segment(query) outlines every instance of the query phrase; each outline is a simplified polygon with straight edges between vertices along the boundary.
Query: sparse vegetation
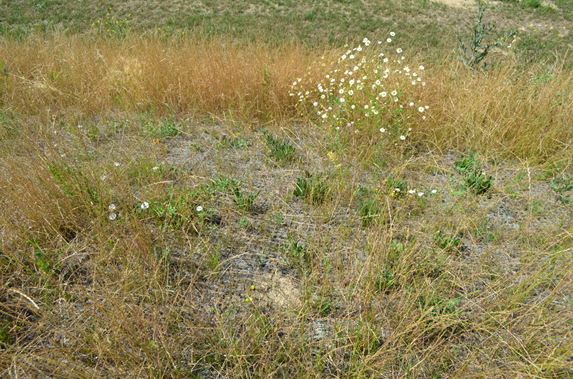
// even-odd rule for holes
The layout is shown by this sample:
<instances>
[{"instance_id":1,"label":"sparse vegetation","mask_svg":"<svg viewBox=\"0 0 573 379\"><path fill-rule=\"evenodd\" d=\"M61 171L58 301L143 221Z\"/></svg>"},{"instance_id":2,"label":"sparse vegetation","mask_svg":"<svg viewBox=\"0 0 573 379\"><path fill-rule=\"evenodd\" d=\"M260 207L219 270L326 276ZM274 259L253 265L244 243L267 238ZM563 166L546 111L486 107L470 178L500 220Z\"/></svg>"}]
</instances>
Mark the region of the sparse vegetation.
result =
<instances>
[{"instance_id":1,"label":"sparse vegetation","mask_svg":"<svg viewBox=\"0 0 573 379\"><path fill-rule=\"evenodd\" d=\"M465 53L474 66L493 61L487 70L468 70L452 50L464 20L473 19L475 9L419 0L278 2L234 0L184 2L122 1L18 1L0 2L0 377L348 378L385 377L439 378L495 377L572 378L573 326L573 129L573 74L570 57L562 55L573 35L566 30L573 18L571 2L492 1L488 14L480 19ZM487 40L486 16L503 34L518 29L515 41Z\"/></svg>"}]
</instances>

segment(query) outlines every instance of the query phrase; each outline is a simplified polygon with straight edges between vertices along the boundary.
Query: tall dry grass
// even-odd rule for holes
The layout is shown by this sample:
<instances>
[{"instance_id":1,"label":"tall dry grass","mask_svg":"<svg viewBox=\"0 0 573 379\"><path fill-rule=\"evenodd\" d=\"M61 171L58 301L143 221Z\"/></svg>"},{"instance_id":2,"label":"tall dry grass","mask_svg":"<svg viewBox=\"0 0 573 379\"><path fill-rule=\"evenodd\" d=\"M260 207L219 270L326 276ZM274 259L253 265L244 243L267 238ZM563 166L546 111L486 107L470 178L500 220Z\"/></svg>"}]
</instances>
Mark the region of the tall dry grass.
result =
<instances>
[{"instance_id":1,"label":"tall dry grass","mask_svg":"<svg viewBox=\"0 0 573 379\"><path fill-rule=\"evenodd\" d=\"M297 116L293 99L287 95L292 80L303 75L314 60L324 54L335 56L337 52L314 51L294 45L275 47L263 44L239 44L224 40L183 40L133 37L125 40L111 40L74 36L54 36L47 39L36 37L24 41L4 40L0 42L0 52L5 68L0 83L0 104L18 114L41 116L45 121L55 115L66 119L122 112L153 111L159 113L183 113L228 115L245 120L278 120ZM571 156L573 107L573 72L558 68L534 67L525 70L509 60L486 73L470 71L451 58L440 62L427 62L428 83L425 101L433 107L428 120L413 131L421 141L439 149L468 148L515 157L545 160L556 157Z\"/></svg>"},{"instance_id":2,"label":"tall dry grass","mask_svg":"<svg viewBox=\"0 0 573 379\"><path fill-rule=\"evenodd\" d=\"M74 36L58 36L45 40L37 37L24 41L0 41L0 54L5 60L6 74L3 79L2 103L22 114L67 113L89 115L106 113L114 110L131 111L151 110L161 112L195 112L220 114L228 112L240 116L263 118L277 118L289 111L288 87L293 77L299 75L312 57L309 52L294 46L273 49L265 45L241 45L225 40L163 40L155 38L133 38L125 40L112 40L85 38Z\"/></svg>"}]
</instances>

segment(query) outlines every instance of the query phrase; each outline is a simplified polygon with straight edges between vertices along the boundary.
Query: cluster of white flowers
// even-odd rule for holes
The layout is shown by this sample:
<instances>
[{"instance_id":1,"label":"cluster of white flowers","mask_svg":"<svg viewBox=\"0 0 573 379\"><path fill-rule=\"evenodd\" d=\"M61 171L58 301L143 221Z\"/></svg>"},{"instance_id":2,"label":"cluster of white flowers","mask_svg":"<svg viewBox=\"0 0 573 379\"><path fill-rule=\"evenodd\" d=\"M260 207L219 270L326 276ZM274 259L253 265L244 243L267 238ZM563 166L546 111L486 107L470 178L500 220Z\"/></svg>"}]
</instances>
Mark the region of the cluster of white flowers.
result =
<instances>
[{"instance_id":1,"label":"cluster of white flowers","mask_svg":"<svg viewBox=\"0 0 573 379\"><path fill-rule=\"evenodd\" d=\"M418 191L417 189L410 189L406 192L410 195L421 197L425 196L426 193L422 191ZM398 188L394 188L394 193L398 193L397 194L401 192L401 189L397 187ZM438 192L437 191L436 189L432 189L430 192L431 195L434 195Z\"/></svg>"},{"instance_id":2,"label":"cluster of white flowers","mask_svg":"<svg viewBox=\"0 0 573 379\"><path fill-rule=\"evenodd\" d=\"M108 219L111 221L113 221L117 219L118 215L116 212L117 206L113 203L111 203L108 207L109 212Z\"/></svg>"},{"instance_id":3,"label":"cluster of white flowers","mask_svg":"<svg viewBox=\"0 0 573 379\"><path fill-rule=\"evenodd\" d=\"M382 133L394 131L401 141L407 140L404 131L396 130L392 125L397 117L409 118L415 115L425 120L429 106L420 104L419 93L426 84L423 78L424 65L416 65L415 69L406 64L402 48L389 48L395 33L391 32L389 37L385 41L379 41L375 44L367 38L363 39L361 44L344 52L336 61L329 65L324 62L324 56L320 62L321 78L317 81L311 78L298 78L292 83L290 95L298 98L299 105L310 110L321 122L331 125L337 129L351 128L356 132L367 125L374 125Z\"/></svg>"}]
</instances>

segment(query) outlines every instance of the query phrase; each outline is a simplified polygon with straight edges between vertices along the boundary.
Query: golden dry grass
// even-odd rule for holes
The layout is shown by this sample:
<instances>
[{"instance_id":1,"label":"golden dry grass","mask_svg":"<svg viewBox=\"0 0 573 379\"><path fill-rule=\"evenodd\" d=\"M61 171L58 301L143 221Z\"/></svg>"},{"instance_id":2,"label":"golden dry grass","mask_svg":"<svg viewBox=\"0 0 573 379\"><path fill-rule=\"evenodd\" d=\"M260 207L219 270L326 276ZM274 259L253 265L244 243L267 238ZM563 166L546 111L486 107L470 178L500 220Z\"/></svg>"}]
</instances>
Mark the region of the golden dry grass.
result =
<instances>
[{"instance_id":1,"label":"golden dry grass","mask_svg":"<svg viewBox=\"0 0 573 379\"><path fill-rule=\"evenodd\" d=\"M34 38L23 41L4 40L0 42L0 53L5 59L5 73L0 80L0 100L4 107L18 114L39 116L45 121L53 117L71 120L118 112L154 112L158 114L195 114L224 116L248 122L290 119L297 116L293 101L288 92L292 80L305 74L312 62L322 55L335 56L337 51L313 51L297 46L274 47L263 44L242 45L224 40L184 40L135 37L119 41L85 37L57 36L48 39ZM434 149L470 148L493 154L501 153L522 159L533 158L543 160L570 155L573 138L570 122L573 117L573 73L556 67L519 68L510 60L485 73L472 72L453 60L449 59L441 62L429 62L427 71L429 84L425 99L432 107L431 120L413 132L421 134L420 141L429 142Z\"/></svg>"}]
</instances>

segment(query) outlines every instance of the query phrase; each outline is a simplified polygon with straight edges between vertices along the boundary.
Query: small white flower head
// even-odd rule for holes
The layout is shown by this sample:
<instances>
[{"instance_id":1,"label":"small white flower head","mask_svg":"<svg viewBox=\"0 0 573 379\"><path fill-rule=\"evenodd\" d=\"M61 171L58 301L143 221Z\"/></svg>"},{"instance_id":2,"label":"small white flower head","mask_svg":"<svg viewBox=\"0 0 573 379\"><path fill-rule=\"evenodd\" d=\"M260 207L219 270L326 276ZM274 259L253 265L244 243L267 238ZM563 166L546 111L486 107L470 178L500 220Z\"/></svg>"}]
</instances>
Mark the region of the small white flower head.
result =
<instances>
[{"instance_id":1,"label":"small white flower head","mask_svg":"<svg viewBox=\"0 0 573 379\"><path fill-rule=\"evenodd\" d=\"M394 192L398 192L397 193L401 192L400 188L396 187L395 189L394 187Z\"/></svg>"},{"instance_id":2,"label":"small white flower head","mask_svg":"<svg viewBox=\"0 0 573 379\"><path fill-rule=\"evenodd\" d=\"M203 212L204 208L200 205L196 207L196 211L200 213L201 212Z\"/></svg>"},{"instance_id":3,"label":"small white flower head","mask_svg":"<svg viewBox=\"0 0 573 379\"><path fill-rule=\"evenodd\" d=\"M416 190L414 189L410 189L409 191L408 189L408 194L415 194L416 192Z\"/></svg>"},{"instance_id":4,"label":"small white flower head","mask_svg":"<svg viewBox=\"0 0 573 379\"><path fill-rule=\"evenodd\" d=\"M365 46L369 46L371 42L368 38L365 37L362 42L363 42Z\"/></svg>"},{"instance_id":5,"label":"small white flower head","mask_svg":"<svg viewBox=\"0 0 573 379\"><path fill-rule=\"evenodd\" d=\"M349 59L353 60L355 57L355 55L351 54L349 57Z\"/></svg>"},{"instance_id":6,"label":"small white flower head","mask_svg":"<svg viewBox=\"0 0 573 379\"><path fill-rule=\"evenodd\" d=\"M353 110L357 107L353 104L351 106L352 111Z\"/></svg>"},{"instance_id":7,"label":"small white flower head","mask_svg":"<svg viewBox=\"0 0 573 379\"><path fill-rule=\"evenodd\" d=\"M316 102L313 102L313 106L316 107L318 107L318 102L314 101Z\"/></svg>"},{"instance_id":8,"label":"small white flower head","mask_svg":"<svg viewBox=\"0 0 573 379\"><path fill-rule=\"evenodd\" d=\"M432 189L431 192L432 194L436 194L437 192L437 190L436 189Z\"/></svg>"},{"instance_id":9,"label":"small white flower head","mask_svg":"<svg viewBox=\"0 0 573 379\"><path fill-rule=\"evenodd\" d=\"M108 207L109 211L113 211L117 209L116 205L113 203L111 203Z\"/></svg>"},{"instance_id":10,"label":"small white flower head","mask_svg":"<svg viewBox=\"0 0 573 379\"><path fill-rule=\"evenodd\" d=\"M158 171L159 170L159 166L154 166L152 169L152 171Z\"/></svg>"},{"instance_id":11,"label":"small white flower head","mask_svg":"<svg viewBox=\"0 0 573 379\"><path fill-rule=\"evenodd\" d=\"M348 95L352 96L354 93L354 91L353 90L349 90L348 93Z\"/></svg>"},{"instance_id":12,"label":"small white flower head","mask_svg":"<svg viewBox=\"0 0 573 379\"><path fill-rule=\"evenodd\" d=\"M390 36L394 37L396 35L395 32L391 31L393 32L388 33L390 34Z\"/></svg>"},{"instance_id":13,"label":"small white flower head","mask_svg":"<svg viewBox=\"0 0 573 379\"><path fill-rule=\"evenodd\" d=\"M391 93L392 96L397 96L397 91L395 90L394 89Z\"/></svg>"},{"instance_id":14,"label":"small white flower head","mask_svg":"<svg viewBox=\"0 0 573 379\"><path fill-rule=\"evenodd\" d=\"M83 127L83 125L79 124L77 126L78 129L82 129Z\"/></svg>"},{"instance_id":15,"label":"small white flower head","mask_svg":"<svg viewBox=\"0 0 573 379\"><path fill-rule=\"evenodd\" d=\"M342 97L339 99L340 103L345 103L345 98Z\"/></svg>"},{"instance_id":16,"label":"small white flower head","mask_svg":"<svg viewBox=\"0 0 573 379\"><path fill-rule=\"evenodd\" d=\"M422 65L420 65L419 68L419 70L423 70L422 71L426 68Z\"/></svg>"},{"instance_id":17,"label":"small white flower head","mask_svg":"<svg viewBox=\"0 0 573 379\"><path fill-rule=\"evenodd\" d=\"M409 102L409 106L412 107L415 105L414 102Z\"/></svg>"},{"instance_id":18,"label":"small white flower head","mask_svg":"<svg viewBox=\"0 0 573 379\"><path fill-rule=\"evenodd\" d=\"M322 116L322 119L326 119L328 117L327 113L323 113L325 114L322 114L321 118Z\"/></svg>"},{"instance_id":19,"label":"small white flower head","mask_svg":"<svg viewBox=\"0 0 573 379\"><path fill-rule=\"evenodd\" d=\"M392 41L392 39L391 38L387 38L386 42L389 43L393 42Z\"/></svg>"},{"instance_id":20,"label":"small white flower head","mask_svg":"<svg viewBox=\"0 0 573 379\"><path fill-rule=\"evenodd\" d=\"M341 94L345 93L344 92L344 89L340 88L342 89L339 89L338 93Z\"/></svg>"},{"instance_id":21,"label":"small white flower head","mask_svg":"<svg viewBox=\"0 0 573 379\"><path fill-rule=\"evenodd\" d=\"M430 106L426 105L423 107L427 110L430 108L428 107Z\"/></svg>"},{"instance_id":22,"label":"small white flower head","mask_svg":"<svg viewBox=\"0 0 573 379\"><path fill-rule=\"evenodd\" d=\"M111 221L113 221L117 219L117 214L115 212L111 212L108 216L108 219Z\"/></svg>"},{"instance_id":23,"label":"small white flower head","mask_svg":"<svg viewBox=\"0 0 573 379\"><path fill-rule=\"evenodd\" d=\"M385 97L387 96L387 92L384 91L379 94L379 95L384 98Z\"/></svg>"},{"instance_id":24,"label":"small white flower head","mask_svg":"<svg viewBox=\"0 0 573 379\"><path fill-rule=\"evenodd\" d=\"M402 141L405 141L406 140L406 136L404 135L400 135L399 139Z\"/></svg>"},{"instance_id":25,"label":"small white flower head","mask_svg":"<svg viewBox=\"0 0 573 379\"><path fill-rule=\"evenodd\" d=\"M418 106L418 110L421 114L422 113L425 111L425 108L421 106L419 108Z\"/></svg>"},{"instance_id":26,"label":"small white flower head","mask_svg":"<svg viewBox=\"0 0 573 379\"><path fill-rule=\"evenodd\" d=\"M382 128L379 129L381 133L385 133L386 131L386 129L382 127Z\"/></svg>"},{"instance_id":27,"label":"small white flower head","mask_svg":"<svg viewBox=\"0 0 573 379\"><path fill-rule=\"evenodd\" d=\"M117 167L121 166L121 163L119 162L114 162L114 166Z\"/></svg>"},{"instance_id":28,"label":"small white flower head","mask_svg":"<svg viewBox=\"0 0 573 379\"><path fill-rule=\"evenodd\" d=\"M364 105L364 109L369 109L369 105Z\"/></svg>"},{"instance_id":29,"label":"small white flower head","mask_svg":"<svg viewBox=\"0 0 573 379\"><path fill-rule=\"evenodd\" d=\"M143 210L145 210L149 208L149 203L147 201L143 201L145 202L141 203L140 208Z\"/></svg>"},{"instance_id":30,"label":"small white flower head","mask_svg":"<svg viewBox=\"0 0 573 379\"><path fill-rule=\"evenodd\" d=\"M384 63L388 63L389 61L389 60L386 56L383 60Z\"/></svg>"},{"instance_id":31,"label":"small white flower head","mask_svg":"<svg viewBox=\"0 0 573 379\"><path fill-rule=\"evenodd\" d=\"M420 197L424 196L424 192L418 192L417 196L418 194L418 197Z\"/></svg>"},{"instance_id":32,"label":"small white flower head","mask_svg":"<svg viewBox=\"0 0 573 379\"><path fill-rule=\"evenodd\" d=\"M397 48L396 51L397 54L400 54L404 51L400 48Z\"/></svg>"}]
</instances>

